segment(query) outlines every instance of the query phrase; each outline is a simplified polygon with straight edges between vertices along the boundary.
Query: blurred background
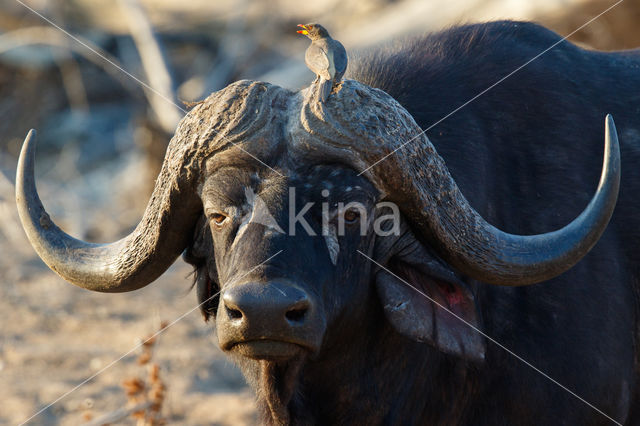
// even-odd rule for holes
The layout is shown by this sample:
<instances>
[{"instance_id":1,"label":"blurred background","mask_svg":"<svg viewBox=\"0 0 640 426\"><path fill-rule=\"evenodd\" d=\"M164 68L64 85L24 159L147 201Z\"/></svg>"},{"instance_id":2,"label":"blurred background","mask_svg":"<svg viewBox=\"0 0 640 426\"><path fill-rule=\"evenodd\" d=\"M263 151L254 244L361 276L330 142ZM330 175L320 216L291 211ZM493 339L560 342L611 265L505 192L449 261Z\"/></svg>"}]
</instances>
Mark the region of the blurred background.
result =
<instances>
[{"instance_id":1,"label":"blurred background","mask_svg":"<svg viewBox=\"0 0 640 426\"><path fill-rule=\"evenodd\" d=\"M31 127L38 129L37 175L40 194L54 220L73 236L96 242L113 241L130 232L144 210L168 142L189 101L196 101L240 78L259 79L294 89L304 87L314 78L302 59L309 40L296 34L296 23L321 22L351 51L365 49L402 37L438 30L456 24L508 18L537 21L561 34L567 35L615 3L611 0L321 0L311 2L228 0L4 0L0 9L0 316L0 424L18 424L122 356L121 360L32 419L30 424L75 425L108 415L145 399L131 385L139 377L150 390L154 384L143 348L126 353L166 321L172 321L188 313L148 348L165 387L157 417L171 424L254 424L253 398L239 373L218 349L211 325L205 325L196 308L196 297L190 289L190 268L180 260L155 284L133 293L113 295L95 294L64 283L40 261L25 238L15 209L14 185L16 161L23 138ZM640 0L626 0L569 38L585 47L612 50L640 47ZM111 421L120 424L152 422L128 417Z\"/></svg>"}]
</instances>

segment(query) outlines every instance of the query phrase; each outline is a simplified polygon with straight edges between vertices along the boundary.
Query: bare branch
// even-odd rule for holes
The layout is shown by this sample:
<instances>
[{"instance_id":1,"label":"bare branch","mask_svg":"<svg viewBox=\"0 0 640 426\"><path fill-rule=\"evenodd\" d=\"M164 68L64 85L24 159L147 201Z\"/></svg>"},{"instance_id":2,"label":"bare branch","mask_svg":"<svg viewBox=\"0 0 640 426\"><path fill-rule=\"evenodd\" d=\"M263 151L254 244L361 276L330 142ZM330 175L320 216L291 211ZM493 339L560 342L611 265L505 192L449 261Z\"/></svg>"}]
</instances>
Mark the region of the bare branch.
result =
<instances>
[{"instance_id":1,"label":"bare branch","mask_svg":"<svg viewBox=\"0 0 640 426\"><path fill-rule=\"evenodd\" d=\"M151 407L153 403L152 401L145 401L147 402L140 403L130 407L124 407L109 413L103 415L87 423L84 423L83 426L102 426L111 424L119 421L127 417L136 412L145 410Z\"/></svg>"},{"instance_id":2,"label":"bare branch","mask_svg":"<svg viewBox=\"0 0 640 426\"><path fill-rule=\"evenodd\" d=\"M174 132L178 122L182 117L182 113L177 105L172 77L158 41L154 34L150 23L140 3L136 0L120 0L119 3L127 20L130 32L139 53L143 67L152 91L144 90L161 127L168 133ZM166 100L173 100L173 104Z\"/></svg>"}]
</instances>

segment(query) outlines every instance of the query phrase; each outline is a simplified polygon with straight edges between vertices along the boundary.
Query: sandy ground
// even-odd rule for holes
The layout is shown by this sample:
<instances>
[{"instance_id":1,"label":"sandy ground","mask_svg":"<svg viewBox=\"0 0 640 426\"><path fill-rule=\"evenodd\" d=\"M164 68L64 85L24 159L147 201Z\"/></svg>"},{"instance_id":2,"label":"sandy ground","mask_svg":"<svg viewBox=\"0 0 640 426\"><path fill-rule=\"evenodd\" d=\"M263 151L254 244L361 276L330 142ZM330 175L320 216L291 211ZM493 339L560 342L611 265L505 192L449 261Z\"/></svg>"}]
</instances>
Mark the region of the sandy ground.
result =
<instances>
[{"instance_id":1,"label":"sandy ground","mask_svg":"<svg viewBox=\"0 0 640 426\"><path fill-rule=\"evenodd\" d=\"M126 397L120 386L123 379L146 376L145 369L137 365L136 358L140 351L134 349L141 339L154 332L162 321L178 321L162 334L155 348L154 360L161 366L161 376L169 389L163 413L171 423L196 425L203 424L252 424L254 420L254 401L240 374L218 349L212 327L204 323L197 309L194 292L189 290L189 266L180 261L152 286L132 293L113 295L98 294L71 286L41 267L27 278L0 285L0 309L2 313L0 353L0 424L17 424L25 420L49 403L62 398L33 419L29 424L74 425L80 424L86 411L97 415L117 409L126 403ZM97 373L96 377L77 389L72 388Z\"/></svg>"}]
</instances>

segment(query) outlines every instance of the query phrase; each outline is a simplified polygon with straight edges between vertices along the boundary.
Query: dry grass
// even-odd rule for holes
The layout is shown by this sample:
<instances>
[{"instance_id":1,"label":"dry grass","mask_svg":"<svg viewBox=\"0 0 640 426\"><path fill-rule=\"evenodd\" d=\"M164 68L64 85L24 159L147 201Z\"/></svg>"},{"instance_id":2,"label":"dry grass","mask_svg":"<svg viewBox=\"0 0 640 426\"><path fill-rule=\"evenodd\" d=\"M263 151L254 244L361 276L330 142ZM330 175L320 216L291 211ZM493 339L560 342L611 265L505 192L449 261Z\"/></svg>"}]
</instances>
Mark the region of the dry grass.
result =
<instances>
[{"instance_id":1,"label":"dry grass","mask_svg":"<svg viewBox=\"0 0 640 426\"><path fill-rule=\"evenodd\" d=\"M131 376L123 380L121 386L126 396L127 405L124 409L119 408L95 418L90 410L85 411L81 416L86 426L102 426L120 422L127 417L135 419L137 426L161 426L167 424L167 420L162 414L162 409L167 393L167 387L160 374L161 369L159 364L153 360L155 346L160 336L167 327L167 322L163 321L156 332L143 339L140 345L141 352L137 359L138 366L144 371L146 370L146 379L140 375Z\"/></svg>"}]
</instances>

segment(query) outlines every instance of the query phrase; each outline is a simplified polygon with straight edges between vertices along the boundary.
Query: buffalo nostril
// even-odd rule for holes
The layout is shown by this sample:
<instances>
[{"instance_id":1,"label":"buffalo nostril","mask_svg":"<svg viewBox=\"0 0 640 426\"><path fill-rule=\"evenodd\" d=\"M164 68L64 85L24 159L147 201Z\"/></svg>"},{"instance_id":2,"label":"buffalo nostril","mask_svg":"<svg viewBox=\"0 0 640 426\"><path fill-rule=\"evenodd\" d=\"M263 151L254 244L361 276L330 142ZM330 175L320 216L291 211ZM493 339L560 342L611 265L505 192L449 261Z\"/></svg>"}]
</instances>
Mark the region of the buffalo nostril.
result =
<instances>
[{"instance_id":1,"label":"buffalo nostril","mask_svg":"<svg viewBox=\"0 0 640 426\"><path fill-rule=\"evenodd\" d=\"M243 318L244 314L240 307L240 303L242 302L242 294L234 289L225 292L222 298L222 302L224 306L227 315L229 319L234 320L238 320Z\"/></svg>"},{"instance_id":2,"label":"buffalo nostril","mask_svg":"<svg viewBox=\"0 0 640 426\"><path fill-rule=\"evenodd\" d=\"M301 322L304 318L306 314L307 310L306 308L303 308L299 309L293 309L287 312L286 313L285 315L288 320L292 322Z\"/></svg>"},{"instance_id":3,"label":"buffalo nostril","mask_svg":"<svg viewBox=\"0 0 640 426\"><path fill-rule=\"evenodd\" d=\"M306 314L309 309L310 303L306 298L299 301L288 309L285 314L286 319L291 322L302 322L305 318Z\"/></svg>"},{"instance_id":4,"label":"buffalo nostril","mask_svg":"<svg viewBox=\"0 0 640 426\"><path fill-rule=\"evenodd\" d=\"M243 316L242 312L239 310L226 306L226 310L228 315L230 319L241 319Z\"/></svg>"}]
</instances>

